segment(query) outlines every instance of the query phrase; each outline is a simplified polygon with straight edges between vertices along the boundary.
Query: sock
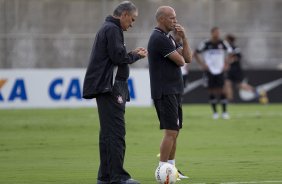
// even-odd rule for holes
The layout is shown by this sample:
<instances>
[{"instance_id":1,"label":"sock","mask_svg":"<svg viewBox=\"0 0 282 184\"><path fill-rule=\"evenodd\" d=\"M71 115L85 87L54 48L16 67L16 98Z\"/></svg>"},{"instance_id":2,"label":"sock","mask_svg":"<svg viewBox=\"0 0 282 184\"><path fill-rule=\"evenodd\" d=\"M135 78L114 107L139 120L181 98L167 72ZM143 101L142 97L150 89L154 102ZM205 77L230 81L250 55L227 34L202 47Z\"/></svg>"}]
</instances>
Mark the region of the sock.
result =
<instances>
[{"instance_id":1,"label":"sock","mask_svg":"<svg viewBox=\"0 0 282 184\"><path fill-rule=\"evenodd\" d=\"M259 99L260 98L260 94L258 90L256 89L254 89L254 92L257 99Z\"/></svg>"},{"instance_id":2,"label":"sock","mask_svg":"<svg viewBox=\"0 0 282 184\"><path fill-rule=\"evenodd\" d=\"M225 94L221 94L220 99L222 107L223 114L224 113L228 112L227 111L227 107L228 101L226 98L226 95Z\"/></svg>"},{"instance_id":3,"label":"sock","mask_svg":"<svg viewBox=\"0 0 282 184\"><path fill-rule=\"evenodd\" d=\"M209 97L211 106L213 111L213 113L217 113L217 107L216 109L217 101L214 95L212 93Z\"/></svg>"},{"instance_id":4,"label":"sock","mask_svg":"<svg viewBox=\"0 0 282 184\"><path fill-rule=\"evenodd\" d=\"M159 161L159 166L160 166L164 164L168 162L165 162Z\"/></svg>"},{"instance_id":5,"label":"sock","mask_svg":"<svg viewBox=\"0 0 282 184\"><path fill-rule=\"evenodd\" d=\"M168 163L175 166L175 159L171 160L168 160Z\"/></svg>"}]
</instances>

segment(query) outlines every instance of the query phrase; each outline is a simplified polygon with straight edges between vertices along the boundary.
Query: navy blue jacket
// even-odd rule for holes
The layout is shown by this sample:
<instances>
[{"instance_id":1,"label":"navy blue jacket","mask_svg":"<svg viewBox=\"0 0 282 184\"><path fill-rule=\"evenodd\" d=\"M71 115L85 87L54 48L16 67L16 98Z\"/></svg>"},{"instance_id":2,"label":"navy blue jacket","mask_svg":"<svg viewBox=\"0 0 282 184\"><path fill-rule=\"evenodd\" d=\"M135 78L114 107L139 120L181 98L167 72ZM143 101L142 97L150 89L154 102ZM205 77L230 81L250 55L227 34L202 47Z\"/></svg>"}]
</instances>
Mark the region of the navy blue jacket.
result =
<instances>
[{"instance_id":1,"label":"navy blue jacket","mask_svg":"<svg viewBox=\"0 0 282 184\"><path fill-rule=\"evenodd\" d=\"M119 65L129 64L133 63L139 59L141 59L139 55L131 53L127 53L124 41L123 31L120 24L120 20L115 18L111 16L108 16L100 29L97 33L93 46L88 67L86 73L83 86L83 98L88 99L94 98L98 95L104 93L111 92L115 78L116 72Z\"/></svg>"}]
</instances>

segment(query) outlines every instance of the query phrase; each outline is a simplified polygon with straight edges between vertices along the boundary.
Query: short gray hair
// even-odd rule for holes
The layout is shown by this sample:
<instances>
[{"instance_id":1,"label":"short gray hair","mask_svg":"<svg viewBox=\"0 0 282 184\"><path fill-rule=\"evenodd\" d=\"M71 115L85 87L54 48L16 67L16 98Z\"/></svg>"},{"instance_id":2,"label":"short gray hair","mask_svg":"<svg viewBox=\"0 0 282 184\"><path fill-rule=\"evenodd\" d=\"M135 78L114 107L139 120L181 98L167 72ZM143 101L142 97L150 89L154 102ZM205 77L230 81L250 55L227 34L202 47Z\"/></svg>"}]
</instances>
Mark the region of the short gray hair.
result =
<instances>
[{"instance_id":1,"label":"short gray hair","mask_svg":"<svg viewBox=\"0 0 282 184\"><path fill-rule=\"evenodd\" d=\"M129 12L131 13L137 11L137 7L131 2L129 1L124 1L120 3L115 9L113 13L114 16L119 16L117 17L122 16L120 15L124 12Z\"/></svg>"}]
</instances>

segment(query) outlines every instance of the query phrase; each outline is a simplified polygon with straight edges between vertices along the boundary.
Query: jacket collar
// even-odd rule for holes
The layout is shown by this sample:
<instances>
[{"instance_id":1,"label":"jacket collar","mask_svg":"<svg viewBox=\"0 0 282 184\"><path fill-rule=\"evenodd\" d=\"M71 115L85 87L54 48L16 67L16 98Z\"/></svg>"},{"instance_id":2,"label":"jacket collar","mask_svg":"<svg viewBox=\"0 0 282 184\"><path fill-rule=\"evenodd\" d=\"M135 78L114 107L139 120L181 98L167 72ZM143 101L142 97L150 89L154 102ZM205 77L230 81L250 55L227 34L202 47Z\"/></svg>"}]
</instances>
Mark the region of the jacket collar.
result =
<instances>
[{"instance_id":1,"label":"jacket collar","mask_svg":"<svg viewBox=\"0 0 282 184\"><path fill-rule=\"evenodd\" d=\"M120 22L120 20L116 18L112 17L114 16L108 15L110 16L107 16L105 20L108 22L111 22L118 26L121 30L122 28Z\"/></svg>"}]
</instances>

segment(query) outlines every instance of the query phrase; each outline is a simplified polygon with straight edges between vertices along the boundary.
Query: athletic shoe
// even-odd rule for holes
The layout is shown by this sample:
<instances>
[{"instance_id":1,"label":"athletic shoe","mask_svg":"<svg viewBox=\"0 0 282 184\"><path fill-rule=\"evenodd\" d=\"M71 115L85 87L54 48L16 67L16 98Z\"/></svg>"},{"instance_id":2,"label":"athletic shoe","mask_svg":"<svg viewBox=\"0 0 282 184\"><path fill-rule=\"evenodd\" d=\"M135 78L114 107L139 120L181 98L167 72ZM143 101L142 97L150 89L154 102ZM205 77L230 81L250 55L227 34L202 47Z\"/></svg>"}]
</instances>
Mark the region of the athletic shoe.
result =
<instances>
[{"instance_id":1,"label":"athletic shoe","mask_svg":"<svg viewBox=\"0 0 282 184\"><path fill-rule=\"evenodd\" d=\"M226 112L225 112L222 114L222 118L226 120L229 119L230 119L230 117L228 113Z\"/></svg>"},{"instance_id":2,"label":"athletic shoe","mask_svg":"<svg viewBox=\"0 0 282 184\"><path fill-rule=\"evenodd\" d=\"M110 182L105 181L97 180L97 184L110 184Z\"/></svg>"},{"instance_id":3,"label":"athletic shoe","mask_svg":"<svg viewBox=\"0 0 282 184\"><path fill-rule=\"evenodd\" d=\"M180 170L176 170L178 171L178 178L179 180L184 179L190 178L189 177L184 175Z\"/></svg>"},{"instance_id":4,"label":"athletic shoe","mask_svg":"<svg viewBox=\"0 0 282 184\"><path fill-rule=\"evenodd\" d=\"M261 92L260 90L259 97L259 102L262 104L268 104L269 102L269 100L266 92L262 90Z\"/></svg>"},{"instance_id":5,"label":"athletic shoe","mask_svg":"<svg viewBox=\"0 0 282 184\"><path fill-rule=\"evenodd\" d=\"M121 184L140 184L140 182L133 179L127 179L129 180L121 181Z\"/></svg>"},{"instance_id":6,"label":"athletic shoe","mask_svg":"<svg viewBox=\"0 0 282 184\"><path fill-rule=\"evenodd\" d=\"M213 119L218 119L219 117L218 113L214 113L213 115Z\"/></svg>"}]
</instances>

